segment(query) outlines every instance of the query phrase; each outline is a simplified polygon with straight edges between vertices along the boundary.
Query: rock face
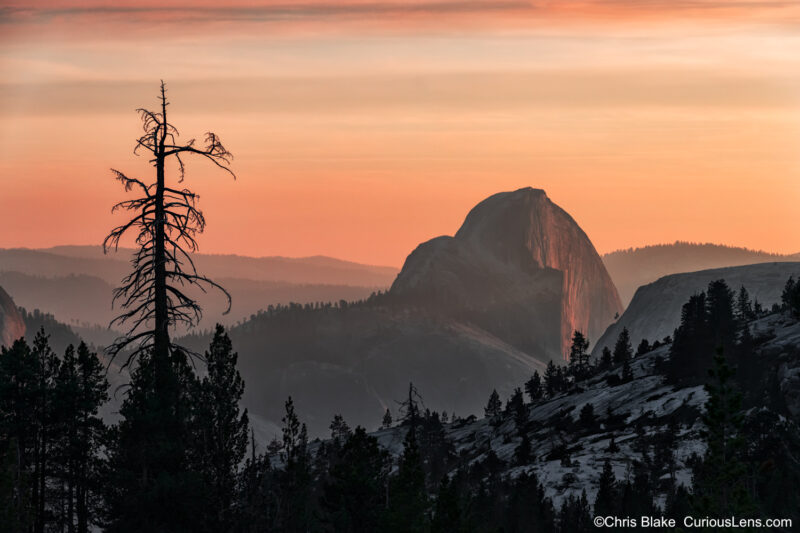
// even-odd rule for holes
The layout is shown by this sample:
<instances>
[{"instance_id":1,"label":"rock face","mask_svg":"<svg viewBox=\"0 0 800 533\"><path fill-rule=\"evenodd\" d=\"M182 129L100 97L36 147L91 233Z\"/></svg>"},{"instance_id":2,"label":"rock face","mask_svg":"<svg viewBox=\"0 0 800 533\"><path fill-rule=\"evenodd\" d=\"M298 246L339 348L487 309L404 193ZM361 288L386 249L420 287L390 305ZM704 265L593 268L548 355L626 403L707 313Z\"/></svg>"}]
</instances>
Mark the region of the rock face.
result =
<instances>
[{"instance_id":1,"label":"rock face","mask_svg":"<svg viewBox=\"0 0 800 533\"><path fill-rule=\"evenodd\" d=\"M397 401L405 396L412 381L424 398L426 407L465 415L481 413L493 388L506 397L537 370L541 373L550 359L562 359L574 328L597 337L621 309L618 295L594 247L572 218L550 201L542 190L528 189L494 195L473 208L455 237L439 237L422 244L410 254L389 292L350 306L292 307L262 313L229 331L239 355L239 368L248 385L243 400L249 411L267 423L279 424L286 396L290 396L312 436L325 435L333 415L341 413L350 424L376 428L388 407L397 415ZM209 345L207 336L184 340L190 348L201 352Z\"/></svg>"},{"instance_id":2,"label":"rock face","mask_svg":"<svg viewBox=\"0 0 800 533\"><path fill-rule=\"evenodd\" d=\"M706 270L665 276L652 283L639 287L630 304L619 320L610 326L595 345L593 355L599 355L604 345L612 349L619 334L624 327L628 328L634 349L643 338L652 342L673 334L675 328L679 325L682 307L692 294L705 290L710 282L723 278L732 290L737 291L741 286L745 286L751 298L759 301L763 306L768 307L780 300L783 287L790 276L797 278L800 273L800 262L774 262Z\"/></svg>"},{"instance_id":3,"label":"rock face","mask_svg":"<svg viewBox=\"0 0 800 533\"><path fill-rule=\"evenodd\" d=\"M525 188L516 191L495 194L474 207L454 237L440 237L422 244L410 255L389 294L423 303L477 324L520 349L538 354L546 359L564 357L574 330L582 331L592 339L597 338L622 310L617 290L590 240L570 215L551 201L542 189Z\"/></svg>"},{"instance_id":4,"label":"rock face","mask_svg":"<svg viewBox=\"0 0 800 533\"><path fill-rule=\"evenodd\" d=\"M0 289L0 345L9 346L16 340L25 335L25 324L17 308L12 299L1 286Z\"/></svg>"}]
</instances>

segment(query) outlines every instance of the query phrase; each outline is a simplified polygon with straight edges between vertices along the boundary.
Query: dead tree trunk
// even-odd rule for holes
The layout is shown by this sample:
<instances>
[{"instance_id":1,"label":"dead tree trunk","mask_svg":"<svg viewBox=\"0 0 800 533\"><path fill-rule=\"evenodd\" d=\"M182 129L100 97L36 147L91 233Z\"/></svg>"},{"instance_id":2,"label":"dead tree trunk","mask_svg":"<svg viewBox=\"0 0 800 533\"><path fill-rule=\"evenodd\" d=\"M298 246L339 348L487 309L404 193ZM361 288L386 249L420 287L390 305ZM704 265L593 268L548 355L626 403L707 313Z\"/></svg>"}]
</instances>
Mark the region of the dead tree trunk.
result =
<instances>
[{"instance_id":1,"label":"dead tree trunk","mask_svg":"<svg viewBox=\"0 0 800 533\"><path fill-rule=\"evenodd\" d=\"M114 357L124 352L126 356L125 366L142 356L152 356L157 368L170 360L170 355L177 350L187 351L171 342L169 330L179 324L195 326L202 316L202 309L185 291L186 286L199 286L204 292L208 286L220 289L226 296L230 310L230 296L222 287L198 273L190 255L198 249L195 236L203 231L206 222L202 213L196 206L197 195L188 189L169 186L165 177L168 158L174 157L179 167L179 184L184 180L185 170L182 156L189 154L202 156L236 178L229 167L232 157L214 133L207 133L204 148L195 148L195 138L178 145L178 130L168 121L166 89L162 81L160 95L160 111L139 110L145 132L137 141L134 152L148 151L156 171L155 181L149 184L112 169L117 179L123 183L126 191L139 190L144 196L116 204L112 209L133 211L135 217L113 229L104 242L104 250L117 249L121 238L130 231L139 247L132 260L133 271L123 280L123 285L115 290L114 301L122 303L123 313L112 321L112 325L129 324L128 332L114 342L108 351Z\"/></svg>"}]
</instances>

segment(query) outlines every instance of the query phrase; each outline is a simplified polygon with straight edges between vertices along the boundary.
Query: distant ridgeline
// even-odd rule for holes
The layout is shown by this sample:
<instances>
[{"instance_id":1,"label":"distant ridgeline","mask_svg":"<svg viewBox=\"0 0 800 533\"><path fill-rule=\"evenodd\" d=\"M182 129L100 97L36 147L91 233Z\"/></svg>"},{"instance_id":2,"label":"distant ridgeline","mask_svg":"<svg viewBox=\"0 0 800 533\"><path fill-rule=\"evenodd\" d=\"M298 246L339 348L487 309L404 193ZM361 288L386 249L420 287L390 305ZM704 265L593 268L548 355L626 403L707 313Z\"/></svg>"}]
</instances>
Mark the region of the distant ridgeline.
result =
<instances>
[{"instance_id":1,"label":"distant ridgeline","mask_svg":"<svg viewBox=\"0 0 800 533\"><path fill-rule=\"evenodd\" d=\"M789 255L775 254L757 250L706 243L694 243L677 240L675 243L648 246L615 251L604 255L603 261L619 292L624 305L628 304L637 288L670 274L758 263L800 260L800 253Z\"/></svg>"},{"instance_id":2,"label":"distant ridgeline","mask_svg":"<svg viewBox=\"0 0 800 533\"><path fill-rule=\"evenodd\" d=\"M230 314L222 316L226 306L225 299L216 293L205 294L200 291L190 291L203 305L205 312L200 328L212 329L217 322L231 324L273 304L292 301L304 303L321 301L356 300L365 298L374 291L388 288L398 272L394 268L365 265L323 257L293 258L272 257L258 258L229 255L196 254L195 261L200 269L211 273L233 295L233 305ZM87 340L99 345L108 342L107 326L117 313L111 306L112 292L127 272L132 250L123 249L105 256L99 246L61 246L42 250L18 249L0 249L0 285L12 294L17 305L51 314L60 322L78 326Z\"/></svg>"}]
</instances>

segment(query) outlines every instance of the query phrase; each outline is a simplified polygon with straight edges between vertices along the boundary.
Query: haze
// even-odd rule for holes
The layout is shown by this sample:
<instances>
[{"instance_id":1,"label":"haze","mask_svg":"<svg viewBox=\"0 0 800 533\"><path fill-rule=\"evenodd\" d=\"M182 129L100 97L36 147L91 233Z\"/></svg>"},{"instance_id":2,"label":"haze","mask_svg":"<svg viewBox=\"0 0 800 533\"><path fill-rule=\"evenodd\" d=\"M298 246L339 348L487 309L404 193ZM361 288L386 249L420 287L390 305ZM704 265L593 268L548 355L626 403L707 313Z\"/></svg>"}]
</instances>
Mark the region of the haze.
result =
<instances>
[{"instance_id":1,"label":"haze","mask_svg":"<svg viewBox=\"0 0 800 533\"><path fill-rule=\"evenodd\" d=\"M124 194L107 169L114 167L140 177L151 171L146 161L130 153L141 126L133 109L154 106L159 78L168 81L172 119L186 138L214 130L235 155L236 182L198 161L189 163L187 184L198 192L210 226L200 240L202 252L297 256L323 254L368 263L398 266L419 241L456 231L469 207L494 192L529 186L541 187L585 229L600 252L673 240L716 242L792 254L800 249L796 219L800 188L800 12L795 2L681 1L486 2L472 1L406 2L251 2L230 8L211 2L89 2L39 2L35 9L13 1L0 8L0 240L0 247L97 244L117 221L108 211Z\"/></svg>"}]
</instances>

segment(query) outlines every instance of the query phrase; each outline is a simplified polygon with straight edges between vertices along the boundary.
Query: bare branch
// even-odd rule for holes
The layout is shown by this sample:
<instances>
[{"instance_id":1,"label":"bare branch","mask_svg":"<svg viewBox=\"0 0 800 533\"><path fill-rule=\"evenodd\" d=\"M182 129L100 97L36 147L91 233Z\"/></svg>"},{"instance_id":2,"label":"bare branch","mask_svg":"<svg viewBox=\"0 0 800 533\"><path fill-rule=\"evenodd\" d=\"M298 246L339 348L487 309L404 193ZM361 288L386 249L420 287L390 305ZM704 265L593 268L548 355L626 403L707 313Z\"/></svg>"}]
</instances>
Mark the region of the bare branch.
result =
<instances>
[{"instance_id":1,"label":"bare branch","mask_svg":"<svg viewBox=\"0 0 800 533\"><path fill-rule=\"evenodd\" d=\"M122 285L114 290L112 304L119 304L124 311L112 321L112 325L127 325L128 332L114 341L107 350L113 358L124 351L126 359L123 368L163 345L163 339L157 342L158 334L178 324L195 327L202 318L202 309L186 291L185 287L195 287L204 293L211 289L221 290L227 300L226 314L231 310L231 296L223 287L198 273L190 253L198 250L196 235L203 232L206 223L203 213L195 205L200 196L185 188L172 188L165 183L163 171L168 157L175 156L178 164L177 183L182 183L185 177L184 154L200 155L236 178L230 167L233 156L214 133L206 133L204 148L197 148L195 138L181 144L177 142L180 133L167 119L166 88L162 81L160 96L160 111L137 109L142 125L143 134L135 141L134 154L144 149L153 157L149 160L158 168L156 181L148 184L112 168L115 178L123 184L125 193L137 189L143 196L118 202L111 211L132 211L133 215L128 221L114 228L103 242L104 252L111 248L118 249L121 239L130 232L139 246L131 259L132 270L122 281ZM199 355L168 341L166 350L173 353L179 350L194 357Z\"/></svg>"}]
</instances>

